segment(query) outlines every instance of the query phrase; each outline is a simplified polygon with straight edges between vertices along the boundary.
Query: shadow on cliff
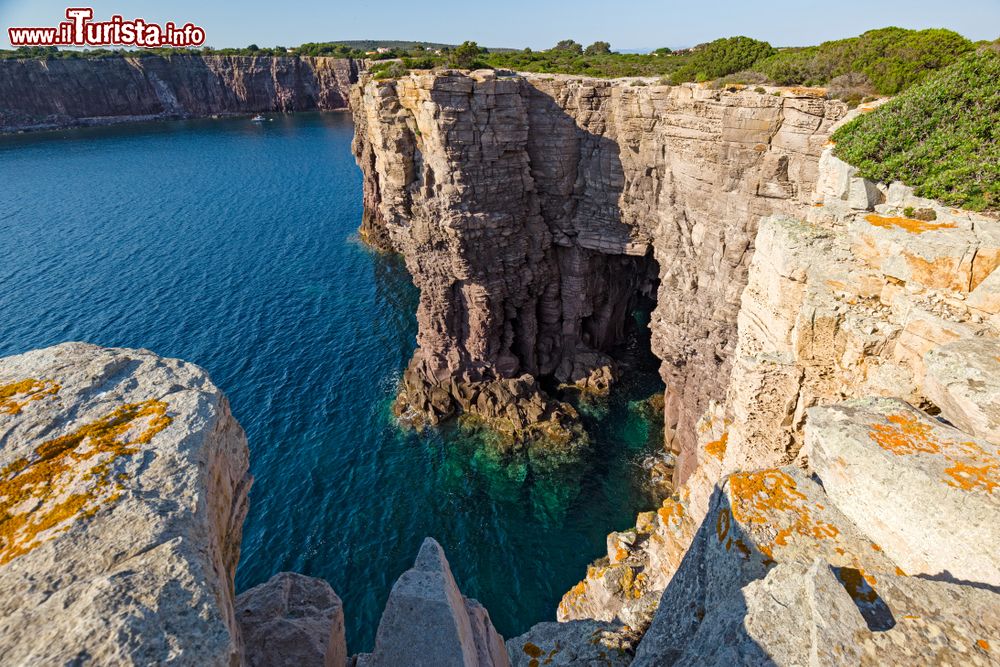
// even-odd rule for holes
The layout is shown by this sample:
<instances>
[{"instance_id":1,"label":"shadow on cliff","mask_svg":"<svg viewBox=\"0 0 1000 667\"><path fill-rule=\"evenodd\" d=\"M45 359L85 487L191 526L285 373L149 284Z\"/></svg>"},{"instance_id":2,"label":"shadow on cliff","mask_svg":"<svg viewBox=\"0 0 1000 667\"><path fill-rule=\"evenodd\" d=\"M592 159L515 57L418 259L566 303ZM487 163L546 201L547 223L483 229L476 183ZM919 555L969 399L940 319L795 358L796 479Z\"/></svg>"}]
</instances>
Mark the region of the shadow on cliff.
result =
<instances>
[{"instance_id":1,"label":"shadow on cliff","mask_svg":"<svg viewBox=\"0 0 1000 667\"><path fill-rule=\"evenodd\" d=\"M780 640L771 644L808 652L817 648L808 624L816 622L795 605L823 613L822 585L816 585L827 570L848 594L869 632L892 630L896 622L891 609L866 581L862 572L850 567L834 567L824 562L812 563L788 561L779 564L758 549L753 539L733 517L733 510L726 495L717 485L710 500L709 509L681 562L661 597L652 623L639 646L634 664L638 667L678 664L751 665L774 666L776 656L786 663L793 655L772 656L751 633ZM835 647L818 646L821 651ZM749 589L750 583L762 588ZM811 567L822 568L812 574Z\"/></svg>"},{"instance_id":2,"label":"shadow on cliff","mask_svg":"<svg viewBox=\"0 0 1000 667\"><path fill-rule=\"evenodd\" d=\"M603 97L583 97L559 101L541 88L526 84L528 131L526 149L541 215L553 240L550 259L558 286L556 300L548 300L553 291L550 285L536 284L534 291L540 295L540 330L520 333L513 347L524 368L544 381L553 375L558 382L580 382L603 362L593 352L619 357L620 347L628 342L629 325L637 309L652 309L658 284L659 269L649 247L635 242L634 228L624 217L621 201L624 194L625 172L620 153L623 149L616 140L605 136L607 113L599 113ZM546 317L548 307L554 301L558 302L558 317ZM514 317L513 328L517 332L519 319Z\"/></svg>"}]
</instances>

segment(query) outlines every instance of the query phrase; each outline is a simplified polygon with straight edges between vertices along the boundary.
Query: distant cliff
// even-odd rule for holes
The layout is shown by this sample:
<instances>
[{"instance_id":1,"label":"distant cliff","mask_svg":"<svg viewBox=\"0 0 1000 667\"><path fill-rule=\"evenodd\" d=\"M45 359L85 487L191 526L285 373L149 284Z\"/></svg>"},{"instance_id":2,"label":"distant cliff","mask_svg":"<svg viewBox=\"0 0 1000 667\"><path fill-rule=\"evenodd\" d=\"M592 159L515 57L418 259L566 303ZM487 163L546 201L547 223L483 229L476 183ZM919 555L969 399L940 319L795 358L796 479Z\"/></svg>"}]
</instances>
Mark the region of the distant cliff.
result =
<instances>
[{"instance_id":1,"label":"distant cliff","mask_svg":"<svg viewBox=\"0 0 1000 667\"><path fill-rule=\"evenodd\" d=\"M178 56L169 57L151 56L131 58L33 60L0 60L0 132L116 123L130 121L275 111L328 110L346 108L349 87L357 78L359 63L353 60L321 57Z\"/></svg>"}]
</instances>

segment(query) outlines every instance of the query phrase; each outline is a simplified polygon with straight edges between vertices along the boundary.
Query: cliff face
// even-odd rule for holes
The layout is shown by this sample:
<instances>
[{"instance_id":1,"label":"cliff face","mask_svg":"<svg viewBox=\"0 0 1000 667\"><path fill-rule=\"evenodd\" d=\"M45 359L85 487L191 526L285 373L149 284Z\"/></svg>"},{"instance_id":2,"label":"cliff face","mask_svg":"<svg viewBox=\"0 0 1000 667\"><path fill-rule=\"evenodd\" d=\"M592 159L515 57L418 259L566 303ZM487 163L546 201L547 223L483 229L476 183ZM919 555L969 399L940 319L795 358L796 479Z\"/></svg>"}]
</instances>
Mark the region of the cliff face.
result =
<instances>
[{"instance_id":1,"label":"cliff face","mask_svg":"<svg viewBox=\"0 0 1000 667\"><path fill-rule=\"evenodd\" d=\"M133 120L271 111L331 110L346 108L349 86L357 80L358 64L353 60L316 57L178 56L167 57L153 56L133 58L30 60L0 60L0 131L55 128L84 124L100 124Z\"/></svg>"},{"instance_id":2,"label":"cliff face","mask_svg":"<svg viewBox=\"0 0 1000 667\"><path fill-rule=\"evenodd\" d=\"M365 82L351 93L357 128L355 149L366 178L363 232L374 244L403 253L421 293L419 347L404 380L400 401L412 413L441 417L459 411L490 414L489 387L520 375L575 383L603 364L631 295L655 287L656 305L650 326L666 383L667 443L680 453L675 493L657 509L638 515L635 527L608 535L607 552L562 599L556 624L543 624L507 643L514 665L570 651L569 663L595 643L635 653L633 664L836 664L995 663L996 585L1000 563L995 553L1000 433L1000 221L918 198L904 185L871 183L833 155L826 139L847 109L798 89L770 94L645 86L562 77L473 75L412 76L393 82Z\"/></svg>"},{"instance_id":3,"label":"cliff face","mask_svg":"<svg viewBox=\"0 0 1000 667\"><path fill-rule=\"evenodd\" d=\"M418 348L405 378L401 406L435 419L460 410L493 416L492 402L479 399L493 381L522 376L580 383L608 362L604 355L617 343L635 296L656 292L652 319L653 346L666 384L667 440L678 453L694 452L694 426L712 398L724 395L736 341L736 319L759 218L775 212L796 212L812 201L820 155L832 124L847 111L842 104L818 99L805 91L774 95L616 82L557 76L499 77L486 73L411 76L388 82L366 82L351 93L356 125L355 151L365 175L365 217L362 231L373 243L402 253L420 291ZM683 455L678 480L690 474L694 460Z\"/></svg>"}]
</instances>

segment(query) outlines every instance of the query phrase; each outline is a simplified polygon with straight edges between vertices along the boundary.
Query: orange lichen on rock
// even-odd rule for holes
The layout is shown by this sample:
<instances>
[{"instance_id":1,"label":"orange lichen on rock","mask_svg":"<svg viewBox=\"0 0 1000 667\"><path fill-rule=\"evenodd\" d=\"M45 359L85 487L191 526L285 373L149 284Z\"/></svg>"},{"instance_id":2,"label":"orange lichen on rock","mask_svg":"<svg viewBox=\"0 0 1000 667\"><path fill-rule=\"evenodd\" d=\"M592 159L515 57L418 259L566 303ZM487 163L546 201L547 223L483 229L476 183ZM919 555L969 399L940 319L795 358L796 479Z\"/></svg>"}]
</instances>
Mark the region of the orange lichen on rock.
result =
<instances>
[{"instance_id":1,"label":"orange lichen on rock","mask_svg":"<svg viewBox=\"0 0 1000 667\"><path fill-rule=\"evenodd\" d=\"M524 653L528 655L529 657L536 658L540 657L543 653L542 649L536 645L530 642L524 643L523 649Z\"/></svg>"},{"instance_id":2,"label":"orange lichen on rock","mask_svg":"<svg viewBox=\"0 0 1000 667\"><path fill-rule=\"evenodd\" d=\"M161 401L150 400L145 402L125 405L107 415L68 434L39 444L31 455L16 459L0 470L0 565L29 552L57 534L69 529L76 519L89 517L118 500L123 489L113 468L117 460L135 453L172 422L166 414L167 404Z\"/></svg>"},{"instance_id":3,"label":"orange lichen on rock","mask_svg":"<svg viewBox=\"0 0 1000 667\"><path fill-rule=\"evenodd\" d=\"M22 408L29 403L50 395L56 394L62 388L57 382L50 380L40 380L30 378L0 386L0 412L14 415L19 414Z\"/></svg>"},{"instance_id":4,"label":"orange lichen on rock","mask_svg":"<svg viewBox=\"0 0 1000 667\"><path fill-rule=\"evenodd\" d=\"M990 645L988 641L981 639L976 642L978 647L984 651L990 651Z\"/></svg>"},{"instance_id":5,"label":"orange lichen on rock","mask_svg":"<svg viewBox=\"0 0 1000 667\"><path fill-rule=\"evenodd\" d=\"M726 450L728 439L728 431L722 433L722 436L718 439L710 442L705 445L705 450L708 454L721 461L724 457Z\"/></svg>"},{"instance_id":6,"label":"orange lichen on rock","mask_svg":"<svg viewBox=\"0 0 1000 667\"><path fill-rule=\"evenodd\" d=\"M899 456L924 454L942 456L950 465L944 469L947 485L966 491L980 489L991 494L1000 484L1000 461L974 442L943 439L933 440L931 424L921 421L911 413L887 415L889 424L872 424L869 435L883 449Z\"/></svg>"},{"instance_id":7,"label":"orange lichen on rock","mask_svg":"<svg viewBox=\"0 0 1000 667\"><path fill-rule=\"evenodd\" d=\"M744 525L768 526L775 531L771 543L763 542L756 547L768 557L773 557L773 546L783 547L788 545L789 538L797 536L820 540L837 538L841 532L835 525L815 518L812 511L820 509L798 490L795 480L782 470L766 470L755 472L733 474L729 479L733 519Z\"/></svg>"},{"instance_id":8,"label":"orange lichen on rock","mask_svg":"<svg viewBox=\"0 0 1000 667\"><path fill-rule=\"evenodd\" d=\"M662 505L656 512L662 526L666 528L674 529L678 528L684 515L684 509L680 502L671 498L664 500Z\"/></svg>"},{"instance_id":9,"label":"orange lichen on rock","mask_svg":"<svg viewBox=\"0 0 1000 667\"><path fill-rule=\"evenodd\" d=\"M890 229L894 227L898 228L910 233L919 234L931 231L938 231L944 229L952 229L956 227L955 223L936 223L902 217L887 217L874 214L870 214L864 217L870 224L882 228Z\"/></svg>"}]
</instances>

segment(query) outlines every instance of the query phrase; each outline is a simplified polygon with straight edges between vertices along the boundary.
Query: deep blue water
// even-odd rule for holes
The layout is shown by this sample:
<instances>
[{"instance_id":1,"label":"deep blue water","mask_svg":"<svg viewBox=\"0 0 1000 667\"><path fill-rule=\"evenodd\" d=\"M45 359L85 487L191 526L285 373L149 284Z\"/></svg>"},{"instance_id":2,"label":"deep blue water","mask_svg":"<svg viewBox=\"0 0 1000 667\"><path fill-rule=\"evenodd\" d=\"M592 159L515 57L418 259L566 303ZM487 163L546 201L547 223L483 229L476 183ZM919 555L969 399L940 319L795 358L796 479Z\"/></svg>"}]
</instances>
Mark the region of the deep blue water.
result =
<instances>
[{"instance_id":1,"label":"deep blue water","mask_svg":"<svg viewBox=\"0 0 1000 667\"><path fill-rule=\"evenodd\" d=\"M389 410L396 383L414 348L417 294L400 260L370 252L355 237L361 214L361 177L350 153L352 125L346 114L284 117L260 126L243 119L190 121L0 137L0 356L71 340L147 349L200 364L226 393L249 438L254 485L236 586L241 591L284 569L327 578L344 601L351 652L370 649L381 608L396 577L409 566L426 534L443 543L462 591L486 604L498 629L509 638L541 620L552 620L560 595L582 577L587 563L603 553L606 532L633 524L635 512L650 505L638 462L648 447L650 425L632 401L656 390L655 374L635 373L606 408L589 419L596 450L581 463L548 473L496 462L472 441L452 431L416 434L399 430Z\"/></svg>"}]
</instances>

